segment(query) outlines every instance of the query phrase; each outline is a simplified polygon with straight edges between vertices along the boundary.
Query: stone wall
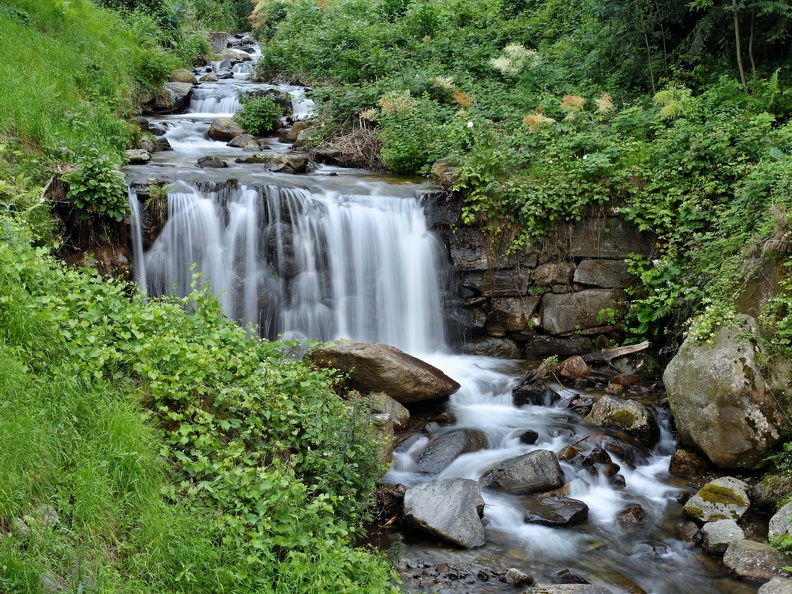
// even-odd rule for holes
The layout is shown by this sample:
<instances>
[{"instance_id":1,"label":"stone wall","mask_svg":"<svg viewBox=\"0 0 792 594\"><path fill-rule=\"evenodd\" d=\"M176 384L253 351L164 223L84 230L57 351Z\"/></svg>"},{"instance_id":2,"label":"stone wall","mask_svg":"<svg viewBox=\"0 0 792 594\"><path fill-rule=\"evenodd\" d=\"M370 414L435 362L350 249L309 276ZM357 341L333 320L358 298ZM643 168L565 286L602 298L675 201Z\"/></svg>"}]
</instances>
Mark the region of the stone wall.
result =
<instances>
[{"instance_id":1,"label":"stone wall","mask_svg":"<svg viewBox=\"0 0 792 594\"><path fill-rule=\"evenodd\" d=\"M508 259L487 243L487 238L477 229L464 226L461 221L462 199L442 191L431 191L420 195L431 229L443 240L451 272L446 290L446 316L451 342L467 352L500 356L536 358L552 354L564 356L586 352L592 348L592 338L611 333L626 309L627 297L625 291L635 280L629 272L626 260L631 253L650 258L654 249L655 238L614 216L591 217L561 228L554 239L542 246L533 246Z\"/></svg>"}]
</instances>

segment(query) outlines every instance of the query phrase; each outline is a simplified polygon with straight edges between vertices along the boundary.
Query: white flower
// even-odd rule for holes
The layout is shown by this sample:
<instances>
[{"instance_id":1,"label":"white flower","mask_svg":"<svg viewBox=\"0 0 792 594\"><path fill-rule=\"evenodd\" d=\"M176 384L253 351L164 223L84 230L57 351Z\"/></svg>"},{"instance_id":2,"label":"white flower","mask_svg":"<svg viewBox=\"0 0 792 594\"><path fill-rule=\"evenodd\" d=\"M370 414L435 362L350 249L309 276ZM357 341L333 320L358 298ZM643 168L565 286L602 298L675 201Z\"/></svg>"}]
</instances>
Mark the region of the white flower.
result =
<instances>
[{"instance_id":1,"label":"white flower","mask_svg":"<svg viewBox=\"0 0 792 594\"><path fill-rule=\"evenodd\" d=\"M582 157L584 161L585 160L588 158L588 154L586 154Z\"/></svg>"},{"instance_id":2,"label":"white flower","mask_svg":"<svg viewBox=\"0 0 792 594\"><path fill-rule=\"evenodd\" d=\"M467 127L469 128L473 128L474 126L474 122L472 121L468 121L467 123Z\"/></svg>"}]
</instances>

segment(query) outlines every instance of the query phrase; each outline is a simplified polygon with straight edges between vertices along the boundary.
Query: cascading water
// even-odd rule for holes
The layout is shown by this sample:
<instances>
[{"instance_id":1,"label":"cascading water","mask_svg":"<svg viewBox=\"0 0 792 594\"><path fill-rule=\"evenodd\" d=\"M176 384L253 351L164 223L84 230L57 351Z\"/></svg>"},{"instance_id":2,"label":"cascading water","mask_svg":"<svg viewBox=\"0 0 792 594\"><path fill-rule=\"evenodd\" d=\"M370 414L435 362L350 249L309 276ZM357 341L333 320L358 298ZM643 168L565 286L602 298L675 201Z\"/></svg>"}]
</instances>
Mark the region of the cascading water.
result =
<instances>
[{"instance_id":1,"label":"cascading water","mask_svg":"<svg viewBox=\"0 0 792 594\"><path fill-rule=\"evenodd\" d=\"M189 114L160 116L174 151L155 154L151 166L136 169L148 178L165 176L182 181L169 187L167 223L144 255L141 214L136 196L131 192L135 270L140 284L151 294L188 294L196 271L210 284L230 317L256 325L266 337L350 338L388 343L423 358L463 384L449 402L456 423L438 431L472 428L486 436L486 449L462 455L437 475L418 473L416 460L429 438L417 435L395 451L395 462L383 481L408 485L454 477L478 479L498 462L538 449L559 452L572 445L586 457L604 432L582 424L580 417L568 409L551 406L514 406L510 389L525 369L515 362L443 354L444 337L439 286L444 273L444 252L425 225L424 214L411 188L372 180L370 175L323 167L311 175L299 177L263 172L260 165L232 164L242 152L206 138L211 117L232 114L240 108L236 91L248 88L249 67L236 65L231 79L201 85L194 92ZM448 564L480 560L481 564L519 567L548 582L564 567L617 593L676 594L680 592L755 594L757 587L731 579L679 540L676 528L683 518L675 496L690 488L666 475L672 439L667 429L653 452L634 446L632 460L612 454L626 485L614 486L604 469L562 461L567 495L589 504L589 520L574 527L556 528L526 524L522 514L535 503L535 497L484 489L487 545L477 551L451 551L412 532L399 535L404 556ZM511 585L460 580L443 583L446 592L514 591ZM305 118L312 106L300 87L278 87L292 95L294 121ZM211 172L195 169L196 158L209 153L229 160L230 168ZM645 515L644 522L624 526L615 520L620 509L637 502ZM402 588L421 593L435 586L408 580ZM536 442L528 446L520 437L529 429L537 432ZM288 150L286 146L268 139L269 148Z\"/></svg>"},{"instance_id":2,"label":"cascading water","mask_svg":"<svg viewBox=\"0 0 792 594\"><path fill-rule=\"evenodd\" d=\"M271 185L260 188L224 184L220 190L201 190L186 185L168 195L168 219L163 231L137 268L139 279L148 278L148 291L155 295L171 292L188 294L193 278L192 262L217 294L229 316L260 327L264 335L323 339L344 338L383 342L413 353L428 353L444 346L444 333L437 282L439 243L427 230L423 210L415 199L380 196L341 195L333 193L313 194L306 190Z\"/></svg>"}]
</instances>

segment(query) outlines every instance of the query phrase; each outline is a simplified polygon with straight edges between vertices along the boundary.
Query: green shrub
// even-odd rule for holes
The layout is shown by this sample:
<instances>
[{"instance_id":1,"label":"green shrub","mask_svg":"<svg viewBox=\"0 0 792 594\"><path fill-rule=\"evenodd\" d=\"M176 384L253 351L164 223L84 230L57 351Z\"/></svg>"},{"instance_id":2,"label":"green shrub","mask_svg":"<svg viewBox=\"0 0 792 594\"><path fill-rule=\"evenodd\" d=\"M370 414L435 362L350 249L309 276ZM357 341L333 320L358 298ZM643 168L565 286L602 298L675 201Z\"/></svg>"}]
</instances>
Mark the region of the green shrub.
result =
<instances>
[{"instance_id":1,"label":"green shrub","mask_svg":"<svg viewBox=\"0 0 792 594\"><path fill-rule=\"evenodd\" d=\"M62 178L69 186L67 197L73 200L76 207L91 212L110 217L120 222L129 211L128 198L124 176L119 167L119 163L109 155L91 147L86 147L83 155L78 158L75 171L65 174Z\"/></svg>"},{"instance_id":2,"label":"green shrub","mask_svg":"<svg viewBox=\"0 0 792 594\"><path fill-rule=\"evenodd\" d=\"M246 93L242 93L239 97L243 107L236 115L236 120L248 133L256 135L272 132L278 124L278 120L282 114L281 108L268 96L258 97L252 96Z\"/></svg>"}]
</instances>

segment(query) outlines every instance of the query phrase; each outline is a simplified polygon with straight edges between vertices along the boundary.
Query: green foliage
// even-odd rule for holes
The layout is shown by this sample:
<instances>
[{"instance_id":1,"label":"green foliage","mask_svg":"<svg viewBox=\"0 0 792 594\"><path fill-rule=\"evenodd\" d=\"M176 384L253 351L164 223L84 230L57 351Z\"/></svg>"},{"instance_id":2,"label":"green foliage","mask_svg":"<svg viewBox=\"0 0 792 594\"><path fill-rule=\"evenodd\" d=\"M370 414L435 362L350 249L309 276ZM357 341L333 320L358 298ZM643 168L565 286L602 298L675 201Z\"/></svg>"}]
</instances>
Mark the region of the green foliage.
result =
<instances>
[{"instance_id":1,"label":"green foliage","mask_svg":"<svg viewBox=\"0 0 792 594\"><path fill-rule=\"evenodd\" d=\"M107 216L120 222L129 210L125 180L118 163L111 156L91 147L86 147L83 154L78 158L75 171L63 175L62 179L70 186L66 197L71 198L77 208Z\"/></svg>"},{"instance_id":2,"label":"green foliage","mask_svg":"<svg viewBox=\"0 0 792 594\"><path fill-rule=\"evenodd\" d=\"M246 93L241 93L238 98L244 107L236 115L236 120L248 133L256 135L272 132L276 127L282 114L281 108L274 101L270 96L264 96L260 97L252 96Z\"/></svg>"},{"instance_id":3,"label":"green foliage","mask_svg":"<svg viewBox=\"0 0 792 594\"><path fill-rule=\"evenodd\" d=\"M227 318L207 287L195 291L189 298L148 302L123 283L105 281L77 270L64 268L30 245L30 234L7 216L0 219L0 449L5 454L0 474L0 522L7 527L24 514L31 515L29 535L16 531L0 541L0 565L7 567L0 582L6 591L26 591L24 585L46 573L76 589L87 575L101 591L126 592L315 592L318 583L327 591L390 592L390 571L382 560L350 545L359 530L381 469L376 461L376 446L364 411L351 410L333 393L333 376L311 369L290 355L293 345L258 340ZM37 523L31 510L43 501L57 509L59 521L48 527Z\"/></svg>"}]
</instances>

